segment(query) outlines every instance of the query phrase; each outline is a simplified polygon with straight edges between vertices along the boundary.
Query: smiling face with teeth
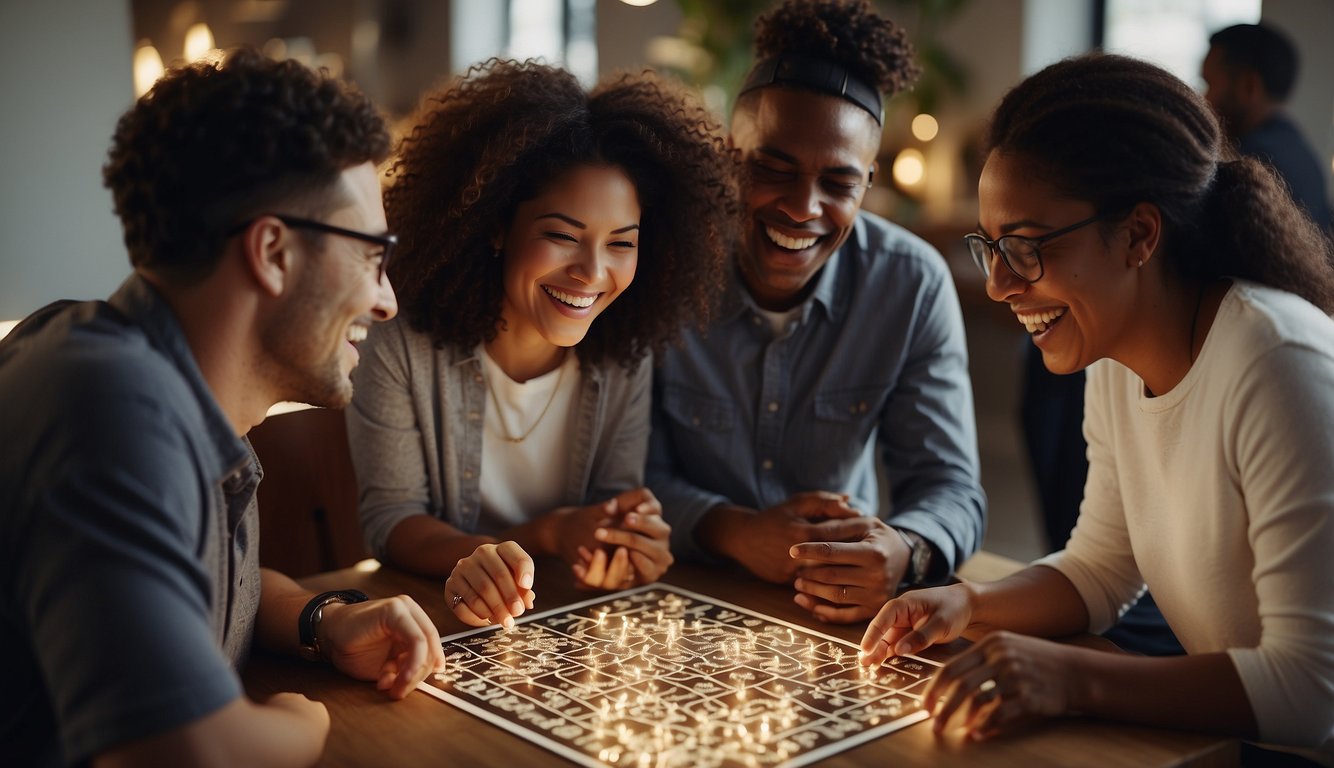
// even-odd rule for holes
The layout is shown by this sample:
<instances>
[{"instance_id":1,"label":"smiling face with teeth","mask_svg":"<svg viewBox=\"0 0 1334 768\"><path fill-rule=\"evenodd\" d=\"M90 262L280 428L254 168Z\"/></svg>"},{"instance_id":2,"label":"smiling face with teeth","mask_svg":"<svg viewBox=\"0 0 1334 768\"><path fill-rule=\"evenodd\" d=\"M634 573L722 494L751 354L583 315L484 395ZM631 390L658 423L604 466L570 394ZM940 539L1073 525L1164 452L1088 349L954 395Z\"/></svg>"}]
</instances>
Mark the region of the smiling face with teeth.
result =
<instances>
[{"instance_id":1,"label":"smiling face with teeth","mask_svg":"<svg viewBox=\"0 0 1334 768\"><path fill-rule=\"evenodd\" d=\"M563 356L563 349L580 343L594 320L632 283L637 267L640 209L636 188L622 169L606 166L577 166L547 185L535 198L520 203L502 238L496 244L504 259L504 283L499 334L488 346L488 353L517 381L553 368Z\"/></svg>"},{"instance_id":2,"label":"smiling face with teeth","mask_svg":"<svg viewBox=\"0 0 1334 768\"><path fill-rule=\"evenodd\" d=\"M1145 337L1145 329L1136 327L1140 320L1131 309L1137 269L1121 236L1105 236L1107 224L1095 224L1059 236L1041 245L1042 277L1035 283L1026 283L1006 268L995 254L991 254L992 266L986 285L988 295L995 301L1008 303L1019 323L1025 327L1042 353L1046 368L1057 374L1073 373L1104 357L1124 360L1127 351ZM987 159L979 184L979 233L991 239L1010 234L1036 238L1096 214L1092 202L1071 199L1034 173L1034 164L1019 156L993 152Z\"/></svg>"},{"instance_id":3,"label":"smiling face with teeth","mask_svg":"<svg viewBox=\"0 0 1334 768\"><path fill-rule=\"evenodd\" d=\"M380 279L376 257L383 249L356 239L331 235L315 236L287 228L295 269L292 286L263 332L263 343L282 399L324 407L342 408L350 402L352 393L350 374L360 357L354 345L365 339L371 323L391 319L397 312L397 300L388 279ZM387 229L379 178L374 165L367 163L344 170L333 194L341 203L330 213L318 218L325 223L357 232L382 233Z\"/></svg>"},{"instance_id":4,"label":"smiling face with teeth","mask_svg":"<svg viewBox=\"0 0 1334 768\"><path fill-rule=\"evenodd\" d=\"M867 111L839 97L772 85L752 92L740 100L733 114L730 137L733 146L741 153L748 170L744 193L749 219L744 248L738 255L738 267L750 294L762 308L783 311L801 302L808 294L817 273L849 236L861 205L880 143L881 129Z\"/></svg>"}]
</instances>

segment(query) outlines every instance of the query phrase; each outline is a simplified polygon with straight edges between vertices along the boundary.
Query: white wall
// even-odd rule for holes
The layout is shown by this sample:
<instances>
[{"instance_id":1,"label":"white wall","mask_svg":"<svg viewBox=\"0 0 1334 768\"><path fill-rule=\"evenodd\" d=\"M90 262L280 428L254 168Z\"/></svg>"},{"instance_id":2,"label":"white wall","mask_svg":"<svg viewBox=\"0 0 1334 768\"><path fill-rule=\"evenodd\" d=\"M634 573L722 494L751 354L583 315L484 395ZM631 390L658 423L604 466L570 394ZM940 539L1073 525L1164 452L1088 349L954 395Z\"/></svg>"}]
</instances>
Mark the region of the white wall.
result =
<instances>
[{"instance_id":1,"label":"white wall","mask_svg":"<svg viewBox=\"0 0 1334 768\"><path fill-rule=\"evenodd\" d=\"M46 0L0 3L0 162L0 321L17 319L57 298L100 298L109 295L130 271L109 192L101 185L101 169L118 116L133 103L132 38L128 0L85 2L77 0Z\"/></svg>"}]
</instances>

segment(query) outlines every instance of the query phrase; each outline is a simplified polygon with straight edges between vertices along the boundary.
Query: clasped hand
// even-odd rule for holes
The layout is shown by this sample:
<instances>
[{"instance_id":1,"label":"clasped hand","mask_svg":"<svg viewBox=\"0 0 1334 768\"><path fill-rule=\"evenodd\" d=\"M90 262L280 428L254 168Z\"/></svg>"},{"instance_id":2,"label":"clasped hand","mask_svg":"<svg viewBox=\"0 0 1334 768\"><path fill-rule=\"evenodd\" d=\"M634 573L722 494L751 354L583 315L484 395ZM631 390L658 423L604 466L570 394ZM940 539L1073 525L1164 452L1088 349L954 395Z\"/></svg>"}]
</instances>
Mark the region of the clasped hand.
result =
<instances>
[{"instance_id":1,"label":"clasped hand","mask_svg":"<svg viewBox=\"0 0 1334 768\"><path fill-rule=\"evenodd\" d=\"M848 504L848 496L824 491L797 493L781 504L755 512L745 525L745 544L731 549L732 556L760 578L776 583L792 584L797 591L793 601L823 622L850 623L868 619L889 599L893 597L907 567L910 551L900 535L878 518L863 516Z\"/></svg>"},{"instance_id":2,"label":"clasped hand","mask_svg":"<svg viewBox=\"0 0 1334 768\"><path fill-rule=\"evenodd\" d=\"M621 589L658 580L674 560L669 550L670 528L662 518L660 503L646 487L625 491L604 503L558 510L552 513L553 550L569 563L579 585L594 589ZM516 618L533 607L535 570L533 559L514 541L505 541L498 544L483 544L456 564L445 584L451 609L460 620L474 627L497 623L510 629Z\"/></svg>"}]
</instances>

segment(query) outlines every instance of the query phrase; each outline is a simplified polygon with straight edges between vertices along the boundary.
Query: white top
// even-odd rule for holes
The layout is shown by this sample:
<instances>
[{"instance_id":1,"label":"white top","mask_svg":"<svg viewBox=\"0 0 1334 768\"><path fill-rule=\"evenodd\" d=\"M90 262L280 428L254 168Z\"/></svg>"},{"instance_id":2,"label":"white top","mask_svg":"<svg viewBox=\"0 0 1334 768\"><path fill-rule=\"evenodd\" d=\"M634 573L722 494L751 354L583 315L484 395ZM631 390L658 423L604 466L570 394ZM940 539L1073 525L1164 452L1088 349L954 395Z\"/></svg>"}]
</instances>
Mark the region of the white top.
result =
<instances>
[{"instance_id":1,"label":"white top","mask_svg":"<svg viewBox=\"0 0 1334 768\"><path fill-rule=\"evenodd\" d=\"M781 311L766 310L758 307L757 312L767 323L774 338L776 339L785 337L801 314L803 310L803 306L799 305L790 309Z\"/></svg>"},{"instance_id":2,"label":"white top","mask_svg":"<svg viewBox=\"0 0 1334 768\"><path fill-rule=\"evenodd\" d=\"M480 475L481 510L477 531L492 535L545 514L560 505L567 482L570 465L570 429L577 420L580 369L577 356L571 350L558 368L521 384L510 379L486 352L481 345L478 350L488 390L485 410ZM531 427L532 431L521 443L510 442L505 438L523 436Z\"/></svg>"},{"instance_id":3,"label":"white top","mask_svg":"<svg viewBox=\"0 0 1334 768\"><path fill-rule=\"evenodd\" d=\"M1308 757L1334 764L1334 321L1294 295L1237 279L1225 297L1198 357L1183 381L1157 399L1146 396L1143 382L1126 367L1106 359L1089 367L1084 422L1090 466L1080 517L1066 548L1037 562L1057 568L1073 582L1089 608L1091 632L1105 631L1147 586L1187 653L1228 652L1245 687L1264 742L1316 748Z\"/></svg>"}]
</instances>

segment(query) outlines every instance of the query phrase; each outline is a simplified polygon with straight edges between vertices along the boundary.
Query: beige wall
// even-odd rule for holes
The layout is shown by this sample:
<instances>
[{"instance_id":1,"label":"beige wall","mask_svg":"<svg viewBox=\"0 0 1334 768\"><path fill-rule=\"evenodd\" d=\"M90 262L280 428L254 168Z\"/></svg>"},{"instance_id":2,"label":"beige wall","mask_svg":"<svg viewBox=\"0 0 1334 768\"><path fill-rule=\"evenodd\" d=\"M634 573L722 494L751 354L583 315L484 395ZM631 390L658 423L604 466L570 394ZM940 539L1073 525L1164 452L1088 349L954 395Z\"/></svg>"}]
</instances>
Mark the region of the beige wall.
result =
<instances>
[{"instance_id":1,"label":"beige wall","mask_svg":"<svg viewBox=\"0 0 1334 768\"><path fill-rule=\"evenodd\" d=\"M1299 79L1286 107L1297 122L1319 158L1327 181L1327 196L1334 201L1334 176L1331 172L1331 160L1334 156L1334 0L1263 0L1262 20L1283 30L1292 37L1300 53L1301 67Z\"/></svg>"}]
</instances>

